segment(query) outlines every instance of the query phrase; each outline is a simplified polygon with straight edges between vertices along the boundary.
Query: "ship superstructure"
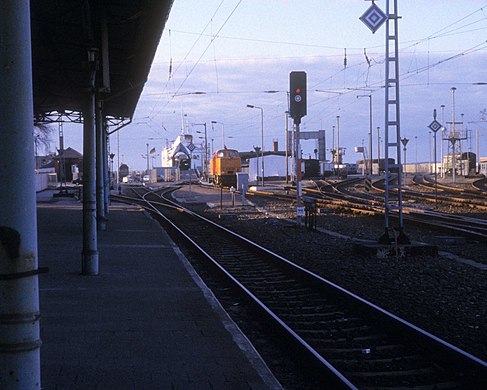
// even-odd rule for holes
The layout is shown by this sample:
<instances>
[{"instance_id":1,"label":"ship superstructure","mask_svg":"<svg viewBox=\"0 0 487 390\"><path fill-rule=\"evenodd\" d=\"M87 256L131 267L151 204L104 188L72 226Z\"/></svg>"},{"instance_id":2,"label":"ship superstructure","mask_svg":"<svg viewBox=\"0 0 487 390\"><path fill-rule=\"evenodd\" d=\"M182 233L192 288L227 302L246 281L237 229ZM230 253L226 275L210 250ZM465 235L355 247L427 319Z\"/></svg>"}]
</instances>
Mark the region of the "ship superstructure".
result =
<instances>
[{"instance_id":1,"label":"ship superstructure","mask_svg":"<svg viewBox=\"0 0 487 390\"><path fill-rule=\"evenodd\" d=\"M193 143L193 134L181 133L174 141L172 145L169 145L163 148L161 154L161 166L165 168L178 168L181 170L187 170L190 168L197 170L201 170L202 164L202 156L204 149L198 146Z\"/></svg>"}]
</instances>

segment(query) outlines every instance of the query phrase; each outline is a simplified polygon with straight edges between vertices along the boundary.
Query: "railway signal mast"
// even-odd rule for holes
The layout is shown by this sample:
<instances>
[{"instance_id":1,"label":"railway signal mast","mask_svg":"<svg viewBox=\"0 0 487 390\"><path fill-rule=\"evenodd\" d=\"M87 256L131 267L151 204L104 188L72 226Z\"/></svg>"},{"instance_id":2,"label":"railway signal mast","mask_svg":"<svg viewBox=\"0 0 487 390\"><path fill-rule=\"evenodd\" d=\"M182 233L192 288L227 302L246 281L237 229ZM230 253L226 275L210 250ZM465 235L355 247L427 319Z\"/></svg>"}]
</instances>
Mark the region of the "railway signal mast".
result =
<instances>
[{"instance_id":1,"label":"railway signal mast","mask_svg":"<svg viewBox=\"0 0 487 390\"><path fill-rule=\"evenodd\" d=\"M433 114L433 120L429 126L428 127L433 131L434 135L434 165L435 187L435 206L437 209L438 205L437 181L437 148L436 134L438 130L443 129L443 128L442 124L437 121L437 114L436 109L434 109Z\"/></svg>"},{"instance_id":2,"label":"railway signal mast","mask_svg":"<svg viewBox=\"0 0 487 390\"><path fill-rule=\"evenodd\" d=\"M385 14L372 0L372 4L359 19L374 33L380 28L382 24L386 22L386 34L385 51L386 55L385 66L385 125L384 134L385 142L384 146L385 192L385 218L384 222L385 232L379 239L379 243L386 244L396 243L403 244L410 244L409 238L404 234L402 204L402 181L403 171L401 161L400 111L398 39L398 21L397 0L386 0L386 10ZM391 218L390 211L396 210L398 214L399 225L397 230L391 227ZM391 190L397 190L397 200L393 202L390 198ZM392 184L391 170L397 173L397 184ZM390 164L389 160L390 151L396 158L396 164ZM392 7L389 6L392 1Z\"/></svg>"},{"instance_id":3,"label":"railway signal mast","mask_svg":"<svg viewBox=\"0 0 487 390\"><path fill-rule=\"evenodd\" d=\"M289 114L291 118L293 118L295 130L295 172L297 193L296 198L297 210L296 214L298 218L304 216L304 208L301 202L302 193L301 180L301 168L300 170L301 157L299 129L302 117L307 115L307 74L303 71L294 71L290 73L290 101Z\"/></svg>"}]
</instances>

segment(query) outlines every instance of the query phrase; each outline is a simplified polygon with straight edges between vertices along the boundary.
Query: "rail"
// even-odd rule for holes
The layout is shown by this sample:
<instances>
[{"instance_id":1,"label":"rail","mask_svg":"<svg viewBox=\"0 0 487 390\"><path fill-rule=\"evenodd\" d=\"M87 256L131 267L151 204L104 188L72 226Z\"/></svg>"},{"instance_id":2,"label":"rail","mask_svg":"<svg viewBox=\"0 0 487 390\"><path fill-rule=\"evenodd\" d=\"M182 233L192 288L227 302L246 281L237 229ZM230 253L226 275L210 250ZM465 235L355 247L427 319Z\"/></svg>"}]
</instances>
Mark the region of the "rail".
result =
<instances>
[{"instance_id":1,"label":"rail","mask_svg":"<svg viewBox=\"0 0 487 390\"><path fill-rule=\"evenodd\" d=\"M213 265L218 272L232 282L262 314L285 334L288 341L319 366L325 378L341 388L357 388L386 386L390 388L401 387L405 380L412 386L450 386L479 388L487 385L487 363L411 324L341 287L193 212L149 190L131 201L142 204L163 219L167 225L176 230Z\"/></svg>"}]
</instances>

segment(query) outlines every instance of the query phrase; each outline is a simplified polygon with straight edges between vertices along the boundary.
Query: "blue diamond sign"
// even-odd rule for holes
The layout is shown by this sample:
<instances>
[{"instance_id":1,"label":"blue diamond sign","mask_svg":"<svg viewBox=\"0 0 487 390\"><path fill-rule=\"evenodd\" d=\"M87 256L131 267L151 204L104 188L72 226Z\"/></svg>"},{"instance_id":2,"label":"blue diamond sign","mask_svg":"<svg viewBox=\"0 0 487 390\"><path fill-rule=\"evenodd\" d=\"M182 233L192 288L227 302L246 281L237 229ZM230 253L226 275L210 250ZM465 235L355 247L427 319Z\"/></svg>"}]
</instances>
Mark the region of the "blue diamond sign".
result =
<instances>
[{"instance_id":1,"label":"blue diamond sign","mask_svg":"<svg viewBox=\"0 0 487 390\"><path fill-rule=\"evenodd\" d=\"M434 120L428 127L435 133L442 128L442 126L438 121Z\"/></svg>"},{"instance_id":2,"label":"blue diamond sign","mask_svg":"<svg viewBox=\"0 0 487 390\"><path fill-rule=\"evenodd\" d=\"M374 2L366 11L359 19L374 33L378 30L387 19L386 15Z\"/></svg>"}]
</instances>

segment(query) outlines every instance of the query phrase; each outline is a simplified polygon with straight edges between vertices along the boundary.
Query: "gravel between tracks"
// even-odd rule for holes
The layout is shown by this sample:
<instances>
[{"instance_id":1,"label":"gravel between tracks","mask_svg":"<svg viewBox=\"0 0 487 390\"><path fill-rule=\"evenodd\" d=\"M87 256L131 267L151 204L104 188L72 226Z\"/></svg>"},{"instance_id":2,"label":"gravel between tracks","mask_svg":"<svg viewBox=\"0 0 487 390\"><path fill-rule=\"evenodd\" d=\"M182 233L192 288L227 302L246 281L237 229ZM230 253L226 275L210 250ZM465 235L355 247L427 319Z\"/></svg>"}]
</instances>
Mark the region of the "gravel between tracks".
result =
<instances>
[{"instance_id":1,"label":"gravel between tracks","mask_svg":"<svg viewBox=\"0 0 487 390\"><path fill-rule=\"evenodd\" d=\"M205 205L191 205L190 208L200 212L250 239L330 280L424 329L482 359L487 361L487 271L444 256L441 251L445 251L486 264L485 244L473 243L463 243L456 245L439 244L440 256L418 256L403 258L390 257L382 258L360 256L355 252L353 241L318 231L309 231L288 220L293 217L294 207L288 203L255 197L252 200L257 207L242 207L223 209L212 209ZM317 227L356 238L375 239L383 233L383 219L328 209L317 215ZM405 225L406 233L411 240L437 242L437 236L445 236L445 232L435 232Z\"/></svg>"}]
</instances>

